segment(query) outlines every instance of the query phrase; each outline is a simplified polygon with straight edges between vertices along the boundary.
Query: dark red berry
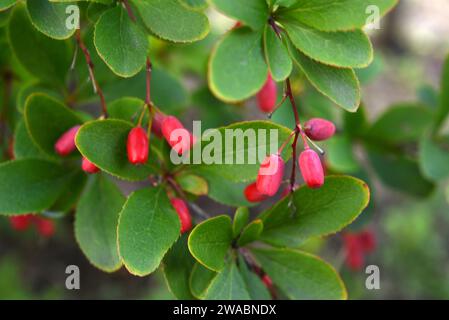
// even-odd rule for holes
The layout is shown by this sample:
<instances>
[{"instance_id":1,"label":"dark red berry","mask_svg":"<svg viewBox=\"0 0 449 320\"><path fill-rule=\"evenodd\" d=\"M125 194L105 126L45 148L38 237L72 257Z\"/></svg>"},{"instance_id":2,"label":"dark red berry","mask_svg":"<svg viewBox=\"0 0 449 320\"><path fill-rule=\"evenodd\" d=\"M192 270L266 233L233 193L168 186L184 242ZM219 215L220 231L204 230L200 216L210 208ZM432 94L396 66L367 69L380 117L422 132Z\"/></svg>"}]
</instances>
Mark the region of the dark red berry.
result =
<instances>
[{"instance_id":1,"label":"dark red berry","mask_svg":"<svg viewBox=\"0 0 449 320\"><path fill-rule=\"evenodd\" d=\"M156 112L153 116L152 124L152 128L151 129L152 133L156 135L158 138L162 138L163 137L162 130L162 123L165 116L161 113L160 112Z\"/></svg>"},{"instance_id":2,"label":"dark red berry","mask_svg":"<svg viewBox=\"0 0 449 320\"><path fill-rule=\"evenodd\" d=\"M66 156L73 152L76 148L75 141L75 137L80 127L80 125L78 125L73 127L67 131L59 138L55 144L55 152L62 156Z\"/></svg>"},{"instance_id":3,"label":"dark red berry","mask_svg":"<svg viewBox=\"0 0 449 320\"><path fill-rule=\"evenodd\" d=\"M257 178L256 183L257 189L261 194L269 196L274 196L277 192L282 182L284 171L285 164L282 158L277 154L273 154L265 158L260 167Z\"/></svg>"},{"instance_id":4,"label":"dark red berry","mask_svg":"<svg viewBox=\"0 0 449 320\"><path fill-rule=\"evenodd\" d=\"M259 108L262 112L269 113L273 112L276 106L277 98L277 87L276 83L272 78L270 74L269 74L265 84L264 85L257 95L257 101Z\"/></svg>"},{"instance_id":5,"label":"dark red berry","mask_svg":"<svg viewBox=\"0 0 449 320\"><path fill-rule=\"evenodd\" d=\"M376 240L375 236L373 232L369 230L365 230L358 235L361 246L365 252L369 253L375 250L376 246Z\"/></svg>"},{"instance_id":6,"label":"dark red berry","mask_svg":"<svg viewBox=\"0 0 449 320\"><path fill-rule=\"evenodd\" d=\"M171 201L172 206L173 206L177 213L181 222L181 233L184 233L190 230L192 226L191 216L188 208L187 205L184 200L177 198L172 198Z\"/></svg>"},{"instance_id":7,"label":"dark red berry","mask_svg":"<svg viewBox=\"0 0 449 320\"><path fill-rule=\"evenodd\" d=\"M55 230L55 227L53 221L49 219L47 219L40 217L36 217L35 222L39 234L45 237L50 237L54 234Z\"/></svg>"},{"instance_id":8,"label":"dark red berry","mask_svg":"<svg viewBox=\"0 0 449 320\"><path fill-rule=\"evenodd\" d=\"M326 140L330 138L334 135L336 129L334 124L327 120L319 118L314 118L307 121L304 125L304 130L306 135L311 139L315 141L321 141Z\"/></svg>"},{"instance_id":9,"label":"dark red berry","mask_svg":"<svg viewBox=\"0 0 449 320\"><path fill-rule=\"evenodd\" d=\"M28 214L24 215L14 216L10 217L10 221L12 228L18 231L23 231L27 229L32 221L32 215Z\"/></svg>"},{"instance_id":10,"label":"dark red berry","mask_svg":"<svg viewBox=\"0 0 449 320\"><path fill-rule=\"evenodd\" d=\"M245 199L246 197L247 201L254 203L260 202L268 198L268 196L263 194L258 191L256 184L256 182L254 182L246 187L244 191Z\"/></svg>"},{"instance_id":11,"label":"dark red berry","mask_svg":"<svg viewBox=\"0 0 449 320\"><path fill-rule=\"evenodd\" d=\"M188 151L196 142L196 138L188 131L176 117L172 116L168 116L163 119L162 124L162 133L164 137L171 147L180 155L181 155Z\"/></svg>"},{"instance_id":12,"label":"dark red berry","mask_svg":"<svg viewBox=\"0 0 449 320\"><path fill-rule=\"evenodd\" d=\"M306 184L311 188L320 188L324 183L324 172L319 155L315 151L311 149L306 149L300 154L299 159L299 165L302 176Z\"/></svg>"},{"instance_id":13,"label":"dark red berry","mask_svg":"<svg viewBox=\"0 0 449 320\"><path fill-rule=\"evenodd\" d=\"M349 269L356 271L360 270L364 264L364 254L362 245L360 241L359 235L350 233L343 234L343 237L346 256L346 263Z\"/></svg>"},{"instance_id":14,"label":"dark red berry","mask_svg":"<svg viewBox=\"0 0 449 320\"><path fill-rule=\"evenodd\" d=\"M88 158L83 157L82 162L82 168L85 172L90 174L94 174L98 172L99 172L99 168L94 164L87 159Z\"/></svg>"},{"instance_id":15,"label":"dark red berry","mask_svg":"<svg viewBox=\"0 0 449 320\"><path fill-rule=\"evenodd\" d=\"M130 163L135 164L144 164L148 161L149 146L149 142L147 134L145 130L141 127L134 127L128 135L127 144L127 149L128 159Z\"/></svg>"}]
</instances>

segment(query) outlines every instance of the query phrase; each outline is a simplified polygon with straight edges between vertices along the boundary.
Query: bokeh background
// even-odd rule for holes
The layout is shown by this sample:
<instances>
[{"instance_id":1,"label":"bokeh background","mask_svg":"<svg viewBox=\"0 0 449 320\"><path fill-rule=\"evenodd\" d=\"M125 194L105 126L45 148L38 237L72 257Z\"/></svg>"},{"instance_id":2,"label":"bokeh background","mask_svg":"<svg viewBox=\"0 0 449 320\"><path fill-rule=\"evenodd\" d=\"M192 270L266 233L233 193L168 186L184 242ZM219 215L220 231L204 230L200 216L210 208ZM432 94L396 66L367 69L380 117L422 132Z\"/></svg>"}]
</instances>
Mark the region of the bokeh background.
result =
<instances>
[{"instance_id":1,"label":"bokeh background","mask_svg":"<svg viewBox=\"0 0 449 320\"><path fill-rule=\"evenodd\" d=\"M304 249L319 254L339 270L347 286L350 299L449 299L449 209L445 187L437 188L430 197L419 199L405 195L386 187L374 177L371 182L376 189L369 212L362 214L363 228L374 233L376 240L376 250L366 257L366 264L374 264L380 267L381 290L366 290L365 285L366 273L362 270L350 270L345 263L345 251L341 235L332 236L325 239L314 239L304 245ZM7 218L0 218L0 299L169 299L173 298L166 288L161 270L151 276L143 278L133 277L125 269L108 275L91 266L78 247L73 234L73 220L70 215L56 218L56 234L48 239L41 237L34 231L19 233L13 231ZM401 0L399 5L381 23L381 30L369 31L374 41L376 56L373 65L359 74L362 80L364 105L369 119L375 119L394 104L407 102L420 103L432 109L437 103L442 66L449 49L449 2L445 0ZM252 100L241 106L230 106L216 100L208 91L204 81L207 64L207 58L216 39L236 23L210 9L209 14L213 32L204 40L192 45L174 46L152 39L156 61L174 74L181 76L185 90L185 106L179 110L185 120L202 119L204 128L221 126L238 120L263 118ZM305 115L311 106L316 109L311 114L333 114L339 112L337 108L327 101L312 93L304 98ZM65 290L65 267L73 264L79 266L81 273L81 289L73 291ZM234 210L205 199L199 199L198 203L212 214L227 212L231 214ZM287 124L292 121L289 108L282 108L272 120ZM300 92L307 90L300 79L294 82L295 91ZM123 183L123 192L129 192L131 187ZM256 215L259 209L253 209L252 213Z\"/></svg>"}]
</instances>

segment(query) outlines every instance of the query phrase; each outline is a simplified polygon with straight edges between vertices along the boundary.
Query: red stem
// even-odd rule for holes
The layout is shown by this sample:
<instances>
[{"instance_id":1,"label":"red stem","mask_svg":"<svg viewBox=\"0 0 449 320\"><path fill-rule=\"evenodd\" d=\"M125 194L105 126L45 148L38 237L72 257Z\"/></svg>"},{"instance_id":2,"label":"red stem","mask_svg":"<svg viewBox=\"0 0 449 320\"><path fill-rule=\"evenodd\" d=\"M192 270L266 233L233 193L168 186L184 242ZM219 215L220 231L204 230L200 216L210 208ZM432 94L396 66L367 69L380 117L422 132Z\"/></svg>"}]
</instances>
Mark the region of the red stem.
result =
<instances>
[{"instance_id":1,"label":"red stem","mask_svg":"<svg viewBox=\"0 0 449 320\"><path fill-rule=\"evenodd\" d=\"M134 22L136 21L136 19L133 13L131 6L129 4L128 0L122 0L125 7L131 20Z\"/></svg>"},{"instance_id":2,"label":"red stem","mask_svg":"<svg viewBox=\"0 0 449 320\"><path fill-rule=\"evenodd\" d=\"M79 29L75 32L75 37L79 47L80 47L85 57L88 68L89 74L89 76L93 84L95 91L98 95L100 99L103 116L106 118L107 116L107 111L106 102L102 91L95 77L94 70L94 65L91 58L89 51L83 41L81 37L81 33Z\"/></svg>"}]
</instances>

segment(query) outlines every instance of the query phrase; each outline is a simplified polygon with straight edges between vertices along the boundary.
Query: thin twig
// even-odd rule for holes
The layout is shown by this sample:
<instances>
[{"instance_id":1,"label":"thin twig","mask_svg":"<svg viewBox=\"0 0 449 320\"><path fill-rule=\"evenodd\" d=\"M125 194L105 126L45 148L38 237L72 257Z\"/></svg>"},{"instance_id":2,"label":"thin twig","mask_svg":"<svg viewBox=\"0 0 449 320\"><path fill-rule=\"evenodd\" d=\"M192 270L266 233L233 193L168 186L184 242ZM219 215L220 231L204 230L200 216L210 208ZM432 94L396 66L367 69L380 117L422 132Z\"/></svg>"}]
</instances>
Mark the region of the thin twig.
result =
<instances>
[{"instance_id":1,"label":"thin twig","mask_svg":"<svg viewBox=\"0 0 449 320\"><path fill-rule=\"evenodd\" d=\"M106 102L102 91L100 87L99 86L94 74L94 65L91 58L89 51L83 41L81 37L81 33L79 29L78 29L75 34L76 40L85 57L88 68L89 74L89 76L93 85L94 90L98 95L100 99L103 116L103 117L107 118L107 111Z\"/></svg>"},{"instance_id":2,"label":"thin twig","mask_svg":"<svg viewBox=\"0 0 449 320\"><path fill-rule=\"evenodd\" d=\"M134 15L131 7L128 1L126 0L122 0L125 7L131 20L134 22L136 21L135 15Z\"/></svg>"}]
</instances>

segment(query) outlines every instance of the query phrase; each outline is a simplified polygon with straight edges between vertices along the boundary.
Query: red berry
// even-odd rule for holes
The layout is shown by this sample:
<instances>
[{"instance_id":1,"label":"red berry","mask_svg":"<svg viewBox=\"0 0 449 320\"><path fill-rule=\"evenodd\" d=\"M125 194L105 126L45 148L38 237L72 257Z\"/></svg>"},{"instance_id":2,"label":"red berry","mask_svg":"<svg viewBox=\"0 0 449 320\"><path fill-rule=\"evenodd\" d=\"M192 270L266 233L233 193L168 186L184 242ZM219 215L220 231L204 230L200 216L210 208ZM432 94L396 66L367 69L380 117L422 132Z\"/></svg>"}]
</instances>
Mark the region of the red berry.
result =
<instances>
[{"instance_id":1,"label":"red berry","mask_svg":"<svg viewBox=\"0 0 449 320\"><path fill-rule=\"evenodd\" d=\"M324 172L319 155L315 151L311 149L306 149L300 154L299 159L299 165L302 176L306 184L311 188L317 188L321 187L324 183Z\"/></svg>"},{"instance_id":2,"label":"red berry","mask_svg":"<svg viewBox=\"0 0 449 320\"><path fill-rule=\"evenodd\" d=\"M262 282L264 283L267 288L271 288L273 285L272 279L266 274L262 277Z\"/></svg>"},{"instance_id":3,"label":"red berry","mask_svg":"<svg viewBox=\"0 0 449 320\"><path fill-rule=\"evenodd\" d=\"M183 154L191 148L196 141L196 139L182 124L176 117L172 116L168 116L163 119L162 124L162 133L164 137L169 144L179 155Z\"/></svg>"},{"instance_id":4,"label":"red berry","mask_svg":"<svg viewBox=\"0 0 449 320\"><path fill-rule=\"evenodd\" d=\"M43 218L41 217L37 217L35 221L39 234L45 237L50 237L54 234L55 230L55 228L54 224L52 220Z\"/></svg>"},{"instance_id":5,"label":"red berry","mask_svg":"<svg viewBox=\"0 0 449 320\"><path fill-rule=\"evenodd\" d=\"M127 144L127 149L128 159L130 163L135 164L142 164L146 163L148 159L149 147L149 142L147 134L142 127L134 127L128 135Z\"/></svg>"},{"instance_id":6,"label":"red berry","mask_svg":"<svg viewBox=\"0 0 449 320\"><path fill-rule=\"evenodd\" d=\"M75 141L75 137L80 127L80 125L78 125L73 127L67 131L59 138L55 144L55 152L62 156L66 156L72 152L76 149Z\"/></svg>"},{"instance_id":7,"label":"red berry","mask_svg":"<svg viewBox=\"0 0 449 320\"><path fill-rule=\"evenodd\" d=\"M184 233L190 230L192 226L191 216L188 208L186 204L182 199L176 198L172 198L171 201L172 206L173 206L177 213L181 222L181 233Z\"/></svg>"},{"instance_id":8,"label":"red berry","mask_svg":"<svg viewBox=\"0 0 449 320\"><path fill-rule=\"evenodd\" d=\"M257 190L262 194L270 196L274 196L277 192L282 182L284 171L285 164L282 158L277 154L273 154L265 158L260 167L256 182Z\"/></svg>"},{"instance_id":9,"label":"red berry","mask_svg":"<svg viewBox=\"0 0 449 320\"><path fill-rule=\"evenodd\" d=\"M349 268L355 271L359 270L363 267L364 263L364 254L362 244L361 244L359 235L347 233L343 236L346 255L346 263Z\"/></svg>"},{"instance_id":10,"label":"red berry","mask_svg":"<svg viewBox=\"0 0 449 320\"><path fill-rule=\"evenodd\" d=\"M254 182L246 187L244 191L245 199L246 197L247 201L254 203L260 202L268 198L268 196L260 193L257 188L256 183L257 182Z\"/></svg>"},{"instance_id":11,"label":"red berry","mask_svg":"<svg viewBox=\"0 0 449 320\"><path fill-rule=\"evenodd\" d=\"M276 106L277 96L277 87L276 83L272 78L270 74L269 74L265 84L264 85L257 95L257 100L259 108L262 112L268 113L273 112Z\"/></svg>"},{"instance_id":12,"label":"red berry","mask_svg":"<svg viewBox=\"0 0 449 320\"><path fill-rule=\"evenodd\" d=\"M361 246L364 251L368 253L374 251L376 246L376 241L375 236L373 232L369 230L365 230L358 235Z\"/></svg>"},{"instance_id":13,"label":"red berry","mask_svg":"<svg viewBox=\"0 0 449 320\"><path fill-rule=\"evenodd\" d=\"M311 139L317 141L321 141L326 140L332 137L336 130L335 125L331 122L327 120L319 118L314 118L307 121L304 125L304 130L307 136Z\"/></svg>"},{"instance_id":14,"label":"red berry","mask_svg":"<svg viewBox=\"0 0 449 320\"><path fill-rule=\"evenodd\" d=\"M87 173L94 174L98 172L99 172L99 168L94 164L87 159L88 158L83 157L82 162L82 169Z\"/></svg>"},{"instance_id":15,"label":"red berry","mask_svg":"<svg viewBox=\"0 0 449 320\"><path fill-rule=\"evenodd\" d=\"M164 117L165 116L161 113L157 112L153 115L152 126L151 130L153 134L155 134L158 138L162 138L163 137L162 132L162 124Z\"/></svg>"},{"instance_id":16,"label":"red berry","mask_svg":"<svg viewBox=\"0 0 449 320\"><path fill-rule=\"evenodd\" d=\"M32 215L28 214L24 215L14 216L10 217L10 221L12 228L18 231L22 231L26 230L29 226L31 222L32 218Z\"/></svg>"}]
</instances>

